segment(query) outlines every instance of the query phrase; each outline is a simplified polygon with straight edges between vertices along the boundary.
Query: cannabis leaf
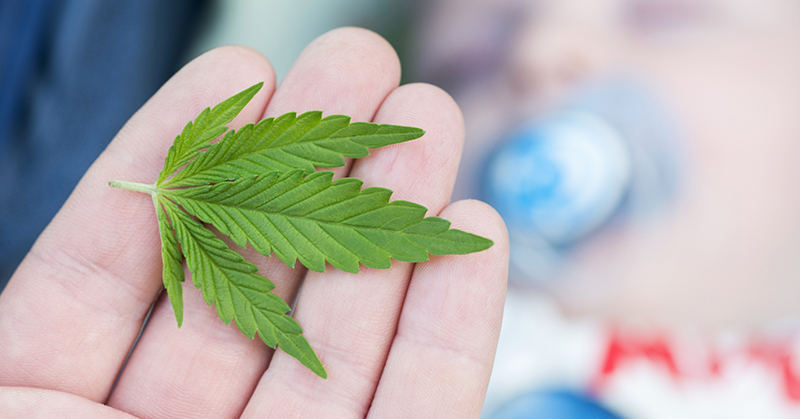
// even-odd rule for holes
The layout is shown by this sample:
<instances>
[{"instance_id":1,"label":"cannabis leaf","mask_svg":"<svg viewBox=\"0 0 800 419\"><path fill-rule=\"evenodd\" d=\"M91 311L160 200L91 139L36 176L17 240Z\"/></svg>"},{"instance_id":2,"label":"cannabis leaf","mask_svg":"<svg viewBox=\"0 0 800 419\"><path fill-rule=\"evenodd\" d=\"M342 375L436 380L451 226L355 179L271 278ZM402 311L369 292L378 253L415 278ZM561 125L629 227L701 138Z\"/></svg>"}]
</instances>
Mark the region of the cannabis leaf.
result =
<instances>
[{"instance_id":1,"label":"cannabis leaf","mask_svg":"<svg viewBox=\"0 0 800 419\"><path fill-rule=\"evenodd\" d=\"M465 254L490 248L492 241L451 227L449 221L436 217L425 217L426 207L406 201L390 201L391 190L374 187L362 189L362 181L348 177L334 181L332 171L315 171L315 167L335 167L345 165L345 159L367 156L370 149L415 139L425 134L418 128L350 121L346 115L333 115L322 118L322 112L290 113L243 126L239 131L228 130L228 125L261 88L261 82L200 113L196 119L188 123L168 151L164 167L153 186L112 180L110 186L148 193L153 197L162 245L163 281L180 328L183 318L182 282L185 278L181 263L184 256L193 281L207 303L215 307L220 318L228 325L233 319L244 334L252 339L257 333L269 347L282 349L318 375L327 378L327 371L303 335L302 327L288 314L290 307L273 292L274 283L257 273L257 267L231 249L202 223L209 223L242 248L248 244L267 257L273 253L290 267L297 261L312 270L324 272L326 262L344 271L358 273L360 265L383 269L391 267L391 259L412 262L426 261L430 254Z\"/></svg>"},{"instance_id":2,"label":"cannabis leaf","mask_svg":"<svg viewBox=\"0 0 800 419\"><path fill-rule=\"evenodd\" d=\"M272 348L279 344L283 350L296 358L318 375L326 377L326 372L320 361L306 340L301 335L302 329L294 319L285 314L291 309L281 298L270 292L275 287L273 283L256 273L257 267L232 250L212 232L173 205L164 205L165 210L173 222L178 240L181 244L195 286L201 290L204 299L210 306L213 302L220 318L228 325L234 317L239 330L252 339L257 331L264 342Z\"/></svg>"},{"instance_id":3,"label":"cannabis leaf","mask_svg":"<svg viewBox=\"0 0 800 419\"><path fill-rule=\"evenodd\" d=\"M254 125L250 123L235 133L231 131L219 142L210 147L208 151L201 154L173 177L158 185L164 187L190 186L218 182L222 179L235 179L243 176L260 174L272 171L284 172L294 169L302 169L307 173L315 172L314 166L330 168L345 165L344 157L356 158L368 155L368 150L417 138L424 133L421 129L415 128L359 122L351 123L349 116L335 115L321 118L322 111L311 111L298 116L293 112L274 118L267 118Z\"/></svg>"},{"instance_id":4,"label":"cannabis leaf","mask_svg":"<svg viewBox=\"0 0 800 419\"><path fill-rule=\"evenodd\" d=\"M198 155L202 149L207 148L210 142L227 131L226 124L230 123L263 86L263 82L250 87L213 107L204 109L195 120L187 123L182 132L176 139L168 152L164 167L159 175L157 182L159 185L179 168Z\"/></svg>"},{"instance_id":5,"label":"cannabis leaf","mask_svg":"<svg viewBox=\"0 0 800 419\"><path fill-rule=\"evenodd\" d=\"M261 254L269 255L272 251L289 266L294 266L296 259L310 269L323 273L326 261L342 270L355 273L359 271L359 263L372 268L390 268L390 256L400 261L417 262L427 260L429 252L435 254L467 253L485 249L488 243L462 231L449 229L450 222L436 217L424 217L427 208L407 201L388 201L392 191L382 188L369 188L361 190L362 181L348 177L332 182L333 172L321 171L304 176L301 170L286 172L269 172L260 176L250 176L231 181L191 188L164 190L163 195L206 223L210 223L242 247L248 242Z\"/></svg>"}]
</instances>

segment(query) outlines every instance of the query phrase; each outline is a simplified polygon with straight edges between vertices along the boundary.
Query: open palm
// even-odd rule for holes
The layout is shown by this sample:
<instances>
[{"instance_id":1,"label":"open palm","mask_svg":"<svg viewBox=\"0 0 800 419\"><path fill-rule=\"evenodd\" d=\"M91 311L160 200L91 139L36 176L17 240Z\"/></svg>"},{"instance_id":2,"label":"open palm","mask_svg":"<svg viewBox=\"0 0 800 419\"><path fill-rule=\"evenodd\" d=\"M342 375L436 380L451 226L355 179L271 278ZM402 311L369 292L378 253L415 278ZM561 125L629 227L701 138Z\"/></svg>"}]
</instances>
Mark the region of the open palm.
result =
<instances>
[{"instance_id":1,"label":"open palm","mask_svg":"<svg viewBox=\"0 0 800 419\"><path fill-rule=\"evenodd\" d=\"M278 89L270 64L256 52L240 47L219 48L194 60L173 77L130 120L94 164L15 273L0 299L0 411L3 417L65 417L144 418L323 417L327 418L398 417L478 417L482 404L499 331L506 282L507 242L502 221L490 207L472 200L448 204L461 150L463 126L459 109L446 93L428 84L399 85L400 65L392 48L375 34L360 29L339 29L317 38L302 54ZM287 301L297 300L295 315L328 371L329 379L322 380L285 353L269 348L221 322L189 280L184 285L185 315L183 327L178 329L166 295L161 295L161 264L158 228L150 196L108 188L112 178L152 184L177 133L201 110L261 80L266 85L231 125L235 127L290 111L324 110L325 114L345 113L357 120L421 127L428 132L422 139L376 150L369 156L336 170L336 175L362 178L366 186L385 186L395 191L393 198L418 202L453 222L453 227L491 238L496 244L487 251L464 256L439 256L418 265L394 261L392 270L363 269L357 276L330 268L323 274L289 267L274 258L266 258L249 249L238 249L277 285L276 293ZM154 300L151 318L124 370L119 374Z\"/></svg>"}]
</instances>

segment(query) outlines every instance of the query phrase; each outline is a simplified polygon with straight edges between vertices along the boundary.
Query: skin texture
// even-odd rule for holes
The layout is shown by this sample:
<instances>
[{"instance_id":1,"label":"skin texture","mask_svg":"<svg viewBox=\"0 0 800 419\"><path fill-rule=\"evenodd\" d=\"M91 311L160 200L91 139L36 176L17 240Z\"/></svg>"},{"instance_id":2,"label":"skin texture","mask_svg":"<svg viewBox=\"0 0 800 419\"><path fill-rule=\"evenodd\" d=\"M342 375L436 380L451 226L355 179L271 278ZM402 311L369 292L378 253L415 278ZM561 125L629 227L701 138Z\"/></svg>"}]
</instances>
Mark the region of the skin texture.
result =
<instances>
[{"instance_id":1,"label":"skin texture","mask_svg":"<svg viewBox=\"0 0 800 419\"><path fill-rule=\"evenodd\" d=\"M196 59L175 75L134 115L91 168L18 269L0 299L0 387L0 410L4 417L200 418L301 417L358 418L369 417L478 417L494 357L506 288L508 247L503 220L488 206L476 201L449 202L460 155L464 131L460 110L450 96L432 85L416 84L399 87L400 64L394 51L382 38L365 30L346 28L327 33L310 44L278 88L269 62L255 51L237 47L218 48ZM374 151L372 155L336 170L337 176L357 175L368 186L385 186L396 191L392 198L416 201L453 222L453 226L490 238L496 243L487 251L464 256L432 257L429 262L414 264L394 262L391 270L364 269L356 276L328 267L324 275L286 267L278 259L261 257L250 249L241 250L275 284L282 299L298 298L295 315L329 372L329 380L322 380L280 350L274 353L259 340L246 339L234 326L224 325L187 278L184 288L185 320L179 331L166 295L158 295L161 285L159 238L151 199L148 195L108 188L109 179L153 183L176 133L198 112L261 80L264 87L231 126L235 127L289 111L325 110L325 114L344 113L356 120L417 126L428 131L422 139ZM113 392L112 387L154 300L152 317Z\"/></svg>"}]
</instances>

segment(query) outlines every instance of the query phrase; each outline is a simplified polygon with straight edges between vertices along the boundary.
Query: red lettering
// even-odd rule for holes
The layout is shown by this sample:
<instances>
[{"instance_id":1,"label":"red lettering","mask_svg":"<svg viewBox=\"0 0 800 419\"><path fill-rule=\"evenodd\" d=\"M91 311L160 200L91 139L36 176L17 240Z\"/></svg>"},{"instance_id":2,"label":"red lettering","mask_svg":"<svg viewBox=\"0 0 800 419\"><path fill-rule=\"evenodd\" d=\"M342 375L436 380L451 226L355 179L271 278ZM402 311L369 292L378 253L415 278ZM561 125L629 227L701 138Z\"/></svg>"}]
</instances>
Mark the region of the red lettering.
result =
<instances>
[{"instance_id":1,"label":"red lettering","mask_svg":"<svg viewBox=\"0 0 800 419\"><path fill-rule=\"evenodd\" d=\"M674 378L678 378L680 373L672 351L665 338L660 335L645 337L631 335L625 336L616 331L612 331L609 335L607 347L598 375L590 386L591 392L599 392L605 384L608 378L624 364L637 359L644 359L656 365L661 365Z\"/></svg>"}]
</instances>

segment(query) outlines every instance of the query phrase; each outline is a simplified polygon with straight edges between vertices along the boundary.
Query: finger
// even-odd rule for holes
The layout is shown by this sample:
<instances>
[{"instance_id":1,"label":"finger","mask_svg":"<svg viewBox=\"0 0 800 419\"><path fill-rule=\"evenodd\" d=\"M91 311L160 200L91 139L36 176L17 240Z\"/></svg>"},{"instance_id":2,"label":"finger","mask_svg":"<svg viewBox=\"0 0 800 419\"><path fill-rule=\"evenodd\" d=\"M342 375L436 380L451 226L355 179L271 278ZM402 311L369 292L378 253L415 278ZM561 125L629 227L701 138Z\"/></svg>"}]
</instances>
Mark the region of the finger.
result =
<instances>
[{"instance_id":1,"label":"finger","mask_svg":"<svg viewBox=\"0 0 800 419\"><path fill-rule=\"evenodd\" d=\"M326 274L310 272L301 290L295 316L304 328L306 337L319 355L329 374L327 380L320 380L283 352L277 352L243 417L287 417L291 414L303 417L364 417L368 409L389 349L413 264L393 261L391 270L364 269L358 274L349 274L330 268ZM395 191L394 198L420 202L436 214L448 201L454 181L463 138L463 122L457 106L445 92L430 85L416 84L398 87L386 99L375 118L375 122L416 126L428 131L421 139L376 150L369 156L355 162L350 175L365 180L365 186L382 185Z\"/></svg>"},{"instance_id":2,"label":"finger","mask_svg":"<svg viewBox=\"0 0 800 419\"><path fill-rule=\"evenodd\" d=\"M400 63L396 53L388 42L373 32L358 28L340 28L331 31L314 40L304 51L289 71L267 106L264 117L274 117L287 112L301 113L314 110L322 110L325 116L333 114L349 115L352 121L371 121L385 98L398 86L400 79ZM274 281L279 289L279 295L286 301L294 301L302 278L306 270L299 263L293 271L282 270L283 275L274 276ZM261 267L276 269L274 265L284 266L277 258L265 258L251 250L244 256ZM337 177L345 176L349 171L349 166L333 169Z\"/></svg>"},{"instance_id":3,"label":"finger","mask_svg":"<svg viewBox=\"0 0 800 419\"><path fill-rule=\"evenodd\" d=\"M294 111L300 113L313 110L322 110L326 114L343 114L351 116L353 121L371 121L384 99L400 83L400 62L392 46L378 35L370 31L358 28L341 28L329 32L314 40L304 51L285 77L265 111L264 117L276 116L286 112Z\"/></svg>"},{"instance_id":4,"label":"finger","mask_svg":"<svg viewBox=\"0 0 800 419\"><path fill-rule=\"evenodd\" d=\"M0 298L0 385L29 386L68 392L96 401L105 401L117 375L139 331L145 315L161 287L160 239L151 198L145 194L109 188L108 181L115 180L153 183L163 165L165 156L177 133L204 108L262 80L271 80L272 74L265 60L244 49L229 49L208 54L189 64L164 85L129 121L87 172L61 210L42 234L18 269ZM254 119L262 112L272 89L265 87L237 120L237 124Z\"/></svg>"},{"instance_id":5,"label":"finger","mask_svg":"<svg viewBox=\"0 0 800 419\"><path fill-rule=\"evenodd\" d=\"M442 418L479 418L491 371L501 323L507 281L508 241L504 223L497 213L487 205L477 201L459 201L447 207L439 216L452 221L454 227L489 238L495 242L490 249L469 255L437 256L424 263L417 264L408 291L396 335L368 416L372 418L402 418L419 417Z\"/></svg>"},{"instance_id":6,"label":"finger","mask_svg":"<svg viewBox=\"0 0 800 419\"><path fill-rule=\"evenodd\" d=\"M204 302L199 292L187 282L184 287L186 313L184 324L178 334L169 303L163 298L156 305L150 322L129 362L109 403L144 417L238 417L268 363L268 350L260 341L247 339L234 325L228 326L218 319L216 311ZM272 116L286 112L321 109L328 113L347 113L361 120L370 118L383 98L399 81L399 67L397 57L386 42L375 34L362 30L346 29L334 31L323 36L306 49L273 96L264 114ZM304 270L291 269L275 258L265 258L249 248L242 252L244 257L258 265L260 273L276 283L276 294L291 302ZM139 400L147 400L146 405L138 404ZM393 66L398 67L391 71L385 71ZM327 81L318 85L320 78Z\"/></svg>"},{"instance_id":7,"label":"finger","mask_svg":"<svg viewBox=\"0 0 800 419\"><path fill-rule=\"evenodd\" d=\"M55 391L22 387L0 387L0 409L3 413L3 419L57 418L92 418L115 419L138 419L129 414L116 410L100 403L83 398L77 395Z\"/></svg>"},{"instance_id":8,"label":"finger","mask_svg":"<svg viewBox=\"0 0 800 419\"><path fill-rule=\"evenodd\" d=\"M187 281L183 284L184 320L182 328L178 329L173 310L165 292L156 303L150 321L108 401L109 405L141 417L185 417L185 412L204 412L221 417L239 412L243 407L242 398L250 394L256 382L251 371L266 368L266 363L260 345L219 320L214 310L209 308L193 285L187 270ZM185 81L182 92L192 92L205 86L217 86L214 98L207 97L200 107L210 106L258 81L265 81L262 90L246 108L247 114L237 120L238 126L259 120L274 89L274 72L267 60L255 51L238 47L226 47L210 51L186 66L197 69L197 74L180 72L173 78ZM202 73L213 72L214 78L191 82L193 78L202 77ZM196 113L183 119L183 124L195 117ZM173 136L180 132L179 128L170 132Z\"/></svg>"}]
</instances>

